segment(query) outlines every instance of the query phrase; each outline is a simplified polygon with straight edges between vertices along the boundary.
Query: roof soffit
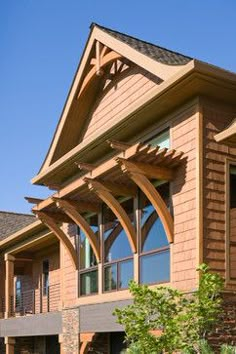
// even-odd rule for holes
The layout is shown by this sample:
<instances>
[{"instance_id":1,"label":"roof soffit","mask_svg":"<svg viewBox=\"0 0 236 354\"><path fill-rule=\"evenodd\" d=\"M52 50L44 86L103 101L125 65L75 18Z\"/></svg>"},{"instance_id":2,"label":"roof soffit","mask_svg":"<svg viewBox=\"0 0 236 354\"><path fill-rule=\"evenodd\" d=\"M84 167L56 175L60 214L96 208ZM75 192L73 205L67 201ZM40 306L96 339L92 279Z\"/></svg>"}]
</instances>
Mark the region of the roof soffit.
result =
<instances>
[{"instance_id":1,"label":"roof soffit","mask_svg":"<svg viewBox=\"0 0 236 354\"><path fill-rule=\"evenodd\" d=\"M63 152L63 144L61 144L62 140L68 140L67 138L69 135L71 140L73 135L75 140L79 141L79 136L83 129L84 122L81 122L81 126L75 131L71 130L69 123L73 113L74 107L82 102L84 104L79 106L85 106L85 95L78 98L78 94L84 79L88 73L88 69L90 62L96 51L96 42L100 43L118 55L127 59L131 62L139 66L164 81L169 79L186 65L177 64L173 65L173 63L169 65L157 60L150 56L144 54L123 41L98 26L94 26L92 29L82 57L75 77L65 105L53 139L47 155L39 173L40 174L46 172L48 168L62 156L72 149L65 146ZM59 157L55 158L58 149L60 150ZM37 180L37 175L33 180Z\"/></svg>"}]
</instances>

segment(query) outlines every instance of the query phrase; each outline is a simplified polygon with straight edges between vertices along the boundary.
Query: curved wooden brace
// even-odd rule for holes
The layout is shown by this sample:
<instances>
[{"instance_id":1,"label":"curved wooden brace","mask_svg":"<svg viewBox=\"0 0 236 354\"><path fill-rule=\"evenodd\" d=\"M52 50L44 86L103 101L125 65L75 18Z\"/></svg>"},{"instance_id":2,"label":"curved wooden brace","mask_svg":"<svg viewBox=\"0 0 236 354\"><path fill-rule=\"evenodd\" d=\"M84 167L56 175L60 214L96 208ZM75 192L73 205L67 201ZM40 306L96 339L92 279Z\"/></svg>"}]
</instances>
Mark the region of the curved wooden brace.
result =
<instances>
[{"instance_id":1,"label":"curved wooden brace","mask_svg":"<svg viewBox=\"0 0 236 354\"><path fill-rule=\"evenodd\" d=\"M56 202L56 203L59 208L62 208L65 213L80 227L88 239L98 262L102 261L101 260L100 253L99 241L96 235L93 231L88 223L82 215L78 212L74 206L74 204L67 200L61 200L57 197Z\"/></svg>"},{"instance_id":2,"label":"curved wooden brace","mask_svg":"<svg viewBox=\"0 0 236 354\"><path fill-rule=\"evenodd\" d=\"M85 77L82 84L77 98L79 98L83 92L88 87L95 77L97 77L97 71L96 64L88 73ZM102 58L100 60L100 69L104 68L105 67L112 62L122 57L121 55L113 51L107 54Z\"/></svg>"},{"instance_id":3,"label":"curved wooden brace","mask_svg":"<svg viewBox=\"0 0 236 354\"><path fill-rule=\"evenodd\" d=\"M48 216L45 212L38 212L40 211L36 212L37 217L49 228L62 243L65 246L76 269L78 269L78 260L75 248L65 233L61 229L57 224L52 217Z\"/></svg>"},{"instance_id":4,"label":"curved wooden brace","mask_svg":"<svg viewBox=\"0 0 236 354\"><path fill-rule=\"evenodd\" d=\"M100 182L87 178L83 179L87 183L90 190L95 192L102 201L111 209L118 219L124 230L128 238L131 248L132 252L135 253L137 252L137 248L136 235L135 229L131 222L131 221L124 209L116 199L105 186L103 186Z\"/></svg>"},{"instance_id":5,"label":"curved wooden brace","mask_svg":"<svg viewBox=\"0 0 236 354\"><path fill-rule=\"evenodd\" d=\"M148 178L141 174L131 173L130 176L132 180L136 183L146 196L152 204L161 220L167 236L169 243L173 243L174 225L173 219L172 217L169 210L161 196L153 185L149 180Z\"/></svg>"}]
</instances>

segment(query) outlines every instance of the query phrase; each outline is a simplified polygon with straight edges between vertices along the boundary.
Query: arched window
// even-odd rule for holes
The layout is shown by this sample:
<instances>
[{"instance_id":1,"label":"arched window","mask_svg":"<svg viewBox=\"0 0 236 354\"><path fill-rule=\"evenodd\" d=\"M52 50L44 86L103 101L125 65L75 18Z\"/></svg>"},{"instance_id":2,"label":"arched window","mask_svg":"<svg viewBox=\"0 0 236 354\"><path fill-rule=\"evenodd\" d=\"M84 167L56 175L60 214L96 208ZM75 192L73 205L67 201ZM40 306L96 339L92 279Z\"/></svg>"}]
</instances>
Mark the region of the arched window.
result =
<instances>
[{"instance_id":1,"label":"arched window","mask_svg":"<svg viewBox=\"0 0 236 354\"><path fill-rule=\"evenodd\" d=\"M162 223L154 208L144 194L140 193L139 203L141 215L140 221L141 233L140 252L141 250L140 259L140 282L149 284L169 281L170 277L170 256L169 243ZM168 205L169 201L169 184L166 183L156 188Z\"/></svg>"},{"instance_id":2,"label":"arched window","mask_svg":"<svg viewBox=\"0 0 236 354\"><path fill-rule=\"evenodd\" d=\"M128 283L133 277L133 256L131 248L126 234L116 217L110 209L104 206L103 211L103 219L104 231L103 235L104 245L104 291L109 291L121 289L128 288ZM122 203L122 206L125 210L129 216L132 222L134 221L133 204L133 199L128 199Z\"/></svg>"},{"instance_id":3,"label":"arched window","mask_svg":"<svg viewBox=\"0 0 236 354\"><path fill-rule=\"evenodd\" d=\"M85 235L83 231L79 227L79 260L80 270L79 275L80 295L86 295L93 294L98 292L98 276L97 261L95 255L87 237ZM98 217L96 214L91 216L87 216L86 219L95 234L99 237Z\"/></svg>"}]
</instances>

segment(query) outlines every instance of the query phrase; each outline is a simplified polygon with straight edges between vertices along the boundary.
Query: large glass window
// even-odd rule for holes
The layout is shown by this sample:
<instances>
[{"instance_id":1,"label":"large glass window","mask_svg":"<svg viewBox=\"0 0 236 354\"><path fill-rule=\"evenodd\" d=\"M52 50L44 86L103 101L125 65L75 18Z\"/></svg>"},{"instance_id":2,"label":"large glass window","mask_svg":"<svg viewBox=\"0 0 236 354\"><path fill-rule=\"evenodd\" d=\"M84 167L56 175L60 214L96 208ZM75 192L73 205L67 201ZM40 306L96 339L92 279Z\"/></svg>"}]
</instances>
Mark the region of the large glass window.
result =
<instances>
[{"instance_id":1,"label":"large glass window","mask_svg":"<svg viewBox=\"0 0 236 354\"><path fill-rule=\"evenodd\" d=\"M235 281L236 279L236 256L235 258L236 252L236 166L231 164L230 169L230 181L229 192L230 190L229 197L229 212L230 216L229 227L229 260L230 266L229 273L230 279Z\"/></svg>"},{"instance_id":2,"label":"large glass window","mask_svg":"<svg viewBox=\"0 0 236 354\"><path fill-rule=\"evenodd\" d=\"M141 228L141 239L140 246L141 250L140 263L140 282L149 284L152 283L157 283L169 281L170 275L170 254L168 241L162 222L157 214L155 209L143 193L140 193L140 199L139 199L141 214L141 220L140 224ZM156 188L166 202L168 207L169 201L169 184L166 183Z\"/></svg>"},{"instance_id":3,"label":"large glass window","mask_svg":"<svg viewBox=\"0 0 236 354\"><path fill-rule=\"evenodd\" d=\"M123 289L128 287L128 283L133 277L133 260L132 251L126 234L116 217L110 209L104 206L103 211L103 218L104 232L103 236L104 244L104 291L110 291L119 289ZM134 224L133 199L123 200L122 205L129 216L132 223Z\"/></svg>"},{"instance_id":4,"label":"large glass window","mask_svg":"<svg viewBox=\"0 0 236 354\"><path fill-rule=\"evenodd\" d=\"M80 228L79 231L79 255L80 275L79 273L80 279L80 295L86 295L93 294L98 292L98 276L97 263L95 255L88 239L84 233ZM87 222L89 223L91 228L95 234L99 239L98 215L91 215L86 217Z\"/></svg>"}]
</instances>

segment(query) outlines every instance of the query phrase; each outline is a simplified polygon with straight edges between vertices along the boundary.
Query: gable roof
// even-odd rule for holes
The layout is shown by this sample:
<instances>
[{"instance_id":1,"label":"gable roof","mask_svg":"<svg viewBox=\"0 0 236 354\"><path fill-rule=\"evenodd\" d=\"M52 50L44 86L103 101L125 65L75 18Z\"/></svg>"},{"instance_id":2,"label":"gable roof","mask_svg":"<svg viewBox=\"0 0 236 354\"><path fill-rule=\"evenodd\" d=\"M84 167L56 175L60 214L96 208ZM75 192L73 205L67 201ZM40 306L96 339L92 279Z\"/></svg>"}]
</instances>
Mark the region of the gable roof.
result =
<instances>
[{"instance_id":1,"label":"gable roof","mask_svg":"<svg viewBox=\"0 0 236 354\"><path fill-rule=\"evenodd\" d=\"M35 220L35 215L16 213L14 212L0 211L0 240L2 240L24 227L34 222Z\"/></svg>"},{"instance_id":2,"label":"gable roof","mask_svg":"<svg viewBox=\"0 0 236 354\"><path fill-rule=\"evenodd\" d=\"M100 29L128 45L137 51L163 64L172 65L184 65L193 59L193 58L165 48L157 45L137 38L111 29L105 27L94 23L91 27L98 26Z\"/></svg>"},{"instance_id":3,"label":"gable roof","mask_svg":"<svg viewBox=\"0 0 236 354\"><path fill-rule=\"evenodd\" d=\"M98 42L110 50L138 66L160 79L162 83L179 72L182 68L191 62L192 58L186 56L122 33L101 26L96 24L92 24L90 34L82 56L76 73L64 107L48 152L40 170L36 176L32 179L32 183L44 185L45 181L45 177L58 165L65 155L76 148L80 144L83 129L86 125L86 118L94 100L92 96L96 97L99 79L100 74L97 77L95 84L91 85L93 92L79 97L80 90L84 79L88 76L91 65L91 61L96 53L96 43ZM76 130L70 122L76 122Z\"/></svg>"}]
</instances>

